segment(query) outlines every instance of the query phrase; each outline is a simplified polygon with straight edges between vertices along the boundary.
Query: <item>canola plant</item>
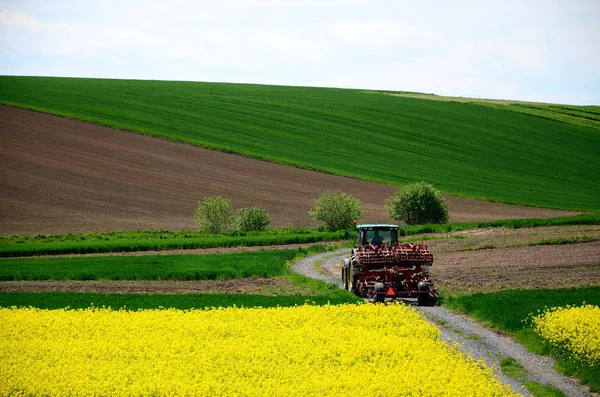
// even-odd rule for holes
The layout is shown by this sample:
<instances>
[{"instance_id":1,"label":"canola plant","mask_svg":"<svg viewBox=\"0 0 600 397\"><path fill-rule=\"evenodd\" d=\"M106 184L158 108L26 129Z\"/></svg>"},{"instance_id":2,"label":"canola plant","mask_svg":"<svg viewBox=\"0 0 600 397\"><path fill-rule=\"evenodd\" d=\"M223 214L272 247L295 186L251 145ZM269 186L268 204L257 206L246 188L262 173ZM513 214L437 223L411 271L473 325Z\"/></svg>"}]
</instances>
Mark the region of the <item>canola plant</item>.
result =
<instances>
[{"instance_id":1,"label":"canola plant","mask_svg":"<svg viewBox=\"0 0 600 397\"><path fill-rule=\"evenodd\" d=\"M321 306L307 305L288 308L217 308L185 311L172 309L133 311L96 308L81 310L44 310L32 308L0 308L0 396L66 396L119 395L142 396L335 396L356 395L389 396L512 396L517 394L495 378L491 369L442 341L439 330L414 310L404 305L349 305Z\"/></svg>"},{"instance_id":2,"label":"canola plant","mask_svg":"<svg viewBox=\"0 0 600 397\"><path fill-rule=\"evenodd\" d=\"M578 359L584 361L593 366L600 366L600 307L593 305L585 305L578 307L570 307L572 306L554 308L547 310L541 314L533 317L532 322L533 328L537 334L551 344L571 354Z\"/></svg>"}]
</instances>

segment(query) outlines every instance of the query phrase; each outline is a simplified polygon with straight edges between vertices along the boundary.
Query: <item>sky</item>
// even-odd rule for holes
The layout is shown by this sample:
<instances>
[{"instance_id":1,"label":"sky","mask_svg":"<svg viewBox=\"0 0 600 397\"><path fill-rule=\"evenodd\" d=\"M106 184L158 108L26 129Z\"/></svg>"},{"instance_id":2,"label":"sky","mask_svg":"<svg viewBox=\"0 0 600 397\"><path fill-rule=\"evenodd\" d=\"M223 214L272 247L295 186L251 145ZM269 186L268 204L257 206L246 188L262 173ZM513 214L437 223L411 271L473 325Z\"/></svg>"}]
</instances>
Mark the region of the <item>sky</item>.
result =
<instances>
[{"instance_id":1,"label":"sky","mask_svg":"<svg viewBox=\"0 0 600 397\"><path fill-rule=\"evenodd\" d=\"M248 83L422 92L440 95L547 102L580 105L600 105L600 0L199 0L195 1L175 0L0 0L0 75L23 75Z\"/></svg>"}]
</instances>

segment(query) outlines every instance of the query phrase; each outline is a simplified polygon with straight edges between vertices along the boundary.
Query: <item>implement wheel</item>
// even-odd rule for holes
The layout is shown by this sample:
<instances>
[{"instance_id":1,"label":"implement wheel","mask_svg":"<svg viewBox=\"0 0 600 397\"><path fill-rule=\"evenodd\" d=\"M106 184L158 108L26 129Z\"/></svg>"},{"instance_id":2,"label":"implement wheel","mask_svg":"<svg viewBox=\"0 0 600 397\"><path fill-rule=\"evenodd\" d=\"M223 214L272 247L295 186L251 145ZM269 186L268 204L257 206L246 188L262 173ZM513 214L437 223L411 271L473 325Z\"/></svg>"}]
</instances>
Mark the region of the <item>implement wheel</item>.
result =
<instances>
[{"instance_id":1,"label":"implement wheel","mask_svg":"<svg viewBox=\"0 0 600 397\"><path fill-rule=\"evenodd\" d=\"M431 300L429 294L429 287L426 283L422 282L421 281L418 285L418 290L419 292L417 300L417 305L420 306L430 306L431 304Z\"/></svg>"},{"instance_id":2,"label":"implement wheel","mask_svg":"<svg viewBox=\"0 0 600 397\"><path fill-rule=\"evenodd\" d=\"M384 284L378 282L374 284L375 295L374 300L375 298L375 302L379 302L381 303L385 301L386 292Z\"/></svg>"}]
</instances>

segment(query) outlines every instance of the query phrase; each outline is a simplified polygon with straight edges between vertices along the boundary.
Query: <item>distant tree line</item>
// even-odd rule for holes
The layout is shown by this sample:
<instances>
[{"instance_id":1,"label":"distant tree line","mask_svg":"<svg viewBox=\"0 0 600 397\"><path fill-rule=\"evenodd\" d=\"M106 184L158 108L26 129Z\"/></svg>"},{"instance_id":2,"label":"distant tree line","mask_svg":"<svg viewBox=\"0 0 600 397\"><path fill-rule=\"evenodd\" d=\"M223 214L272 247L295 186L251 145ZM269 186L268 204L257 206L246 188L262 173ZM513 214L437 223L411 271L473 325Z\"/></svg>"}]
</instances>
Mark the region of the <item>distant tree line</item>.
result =
<instances>
[{"instance_id":1,"label":"distant tree line","mask_svg":"<svg viewBox=\"0 0 600 397\"><path fill-rule=\"evenodd\" d=\"M232 201L223 197L215 196L205 198L199 202L194 214L195 223L200 231L212 234L227 233L237 230L244 231L265 230L273 219L264 207L245 207L234 211ZM440 192L430 184L423 182L418 182L399 189L396 194L386 200L385 207L391 219L403 221L408 225L448 223L449 218L448 204L441 196ZM363 205L359 199L349 194L339 191L328 191L321 194L314 202L314 206L308 213L314 219L323 222L331 231L349 229L363 216Z\"/></svg>"}]
</instances>

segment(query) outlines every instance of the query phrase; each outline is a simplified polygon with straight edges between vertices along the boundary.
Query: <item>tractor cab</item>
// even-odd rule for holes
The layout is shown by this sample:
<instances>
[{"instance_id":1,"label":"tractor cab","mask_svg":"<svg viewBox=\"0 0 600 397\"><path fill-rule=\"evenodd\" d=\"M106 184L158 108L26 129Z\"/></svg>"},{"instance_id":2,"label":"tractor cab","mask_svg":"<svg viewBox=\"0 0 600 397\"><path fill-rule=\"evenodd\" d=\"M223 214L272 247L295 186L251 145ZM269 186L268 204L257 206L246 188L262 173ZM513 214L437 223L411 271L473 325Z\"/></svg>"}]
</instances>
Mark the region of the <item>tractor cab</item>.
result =
<instances>
[{"instance_id":1,"label":"tractor cab","mask_svg":"<svg viewBox=\"0 0 600 397\"><path fill-rule=\"evenodd\" d=\"M384 245L389 246L398 243L398 231L399 227L397 225L385 224L363 224L357 225L358 235L358 239L357 246L380 245Z\"/></svg>"}]
</instances>

